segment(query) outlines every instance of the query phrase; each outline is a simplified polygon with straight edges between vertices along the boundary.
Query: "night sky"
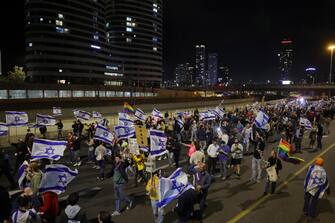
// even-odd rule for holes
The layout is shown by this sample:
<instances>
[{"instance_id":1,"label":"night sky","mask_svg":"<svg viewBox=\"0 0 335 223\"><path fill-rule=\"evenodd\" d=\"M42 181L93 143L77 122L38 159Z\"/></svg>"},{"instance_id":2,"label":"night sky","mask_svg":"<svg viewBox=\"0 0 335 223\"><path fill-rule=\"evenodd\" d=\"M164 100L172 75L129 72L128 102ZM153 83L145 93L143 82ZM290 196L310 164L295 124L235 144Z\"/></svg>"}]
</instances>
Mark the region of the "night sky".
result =
<instances>
[{"instance_id":1,"label":"night sky","mask_svg":"<svg viewBox=\"0 0 335 223\"><path fill-rule=\"evenodd\" d=\"M329 73L329 66L330 54L326 47L331 42L335 43L335 1L331 0L317 1L313 4L309 4L304 1L293 3L287 0L281 1L244 1L249 3L228 3L224 0L164 0L164 10L164 74L166 79L173 79L173 72L176 64L188 62L195 63L195 44L205 44L208 52L217 52L219 56L219 64L229 67L234 81L256 80L254 81L278 80L279 76L277 69L277 53L281 39L288 37L292 39L294 44L293 79L302 78L306 67L315 66L318 70L319 75L326 79ZM24 41L23 0L6 1L6 6L1 5L1 25L2 29L1 36L1 44L3 67L3 72L7 72L14 64L23 65L24 59ZM4 11L10 12L10 16L4 17Z\"/></svg>"}]
</instances>

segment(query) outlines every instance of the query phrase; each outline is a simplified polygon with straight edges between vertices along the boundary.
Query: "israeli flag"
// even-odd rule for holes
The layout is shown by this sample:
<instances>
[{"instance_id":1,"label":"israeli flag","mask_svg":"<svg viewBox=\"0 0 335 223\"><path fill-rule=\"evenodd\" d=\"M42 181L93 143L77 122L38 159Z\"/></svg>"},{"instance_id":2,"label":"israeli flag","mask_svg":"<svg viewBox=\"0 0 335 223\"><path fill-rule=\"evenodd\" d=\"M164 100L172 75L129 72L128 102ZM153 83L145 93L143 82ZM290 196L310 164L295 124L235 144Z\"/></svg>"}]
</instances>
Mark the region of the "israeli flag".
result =
<instances>
[{"instance_id":1,"label":"israeli flag","mask_svg":"<svg viewBox=\"0 0 335 223\"><path fill-rule=\"evenodd\" d=\"M36 117L36 124L38 125L42 125L47 126L54 125L56 124L56 120L53 116L47 115L37 114Z\"/></svg>"},{"instance_id":2,"label":"israeli flag","mask_svg":"<svg viewBox=\"0 0 335 223\"><path fill-rule=\"evenodd\" d=\"M47 165L42 176L41 183L40 182L39 192L42 193L48 191L54 192L55 193L59 195L60 194L64 192L65 192L67 185L78 175L78 171L77 169L73 171L71 169L64 165L58 164L55 164L51 165Z\"/></svg>"},{"instance_id":3,"label":"israeli flag","mask_svg":"<svg viewBox=\"0 0 335 223\"><path fill-rule=\"evenodd\" d=\"M322 197L329 186L329 182L328 181L326 172L324 168L320 166L316 165L313 165L309 167L304 183L304 191L311 194L311 195L319 198L323 198Z\"/></svg>"},{"instance_id":4,"label":"israeli flag","mask_svg":"<svg viewBox=\"0 0 335 223\"><path fill-rule=\"evenodd\" d=\"M261 128L265 128L265 126L268 122L269 120L269 116L264 112L260 110L257 115L255 121L256 127Z\"/></svg>"},{"instance_id":5,"label":"israeli flag","mask_svg":"<svg viewBox=\"0 0 335 223\"><path fill-rule=\"evenodd\" d=\"M92 116L93 118L102 119L103 118L101 114L102 113L96 112L98 111L94 111L92 112Z\"/></svg>"},{"instance_id":6,"label":"israeli flag","mask_svg":"<svg viewBox=\"0 0 335 223\"><path fill-rule=\"evenodd\" d=\"M188 178L186 173L182 171L182 168L178 168L167 178L161 177L159 180L160 184L159 191L160 198L158 203L158 207L162 208L166 206L168 204L175 199L176 199L181 195L188 190L192 188L194 189L194 187L188 182Z\"/></svg>"},{"instance_id":7,"label":"israeli flag","mask_svg":"<svg viewBox=\"0 0 335 223\"><path fill-rule=\"evenodd\" d=\"M118 123L119 126L134 126L134 124L133 120L129 119L119 118Z\"/></svg>"},{"instance_id":8,"label":"israeli flag","mask_svg":"<svg viewBox=\"0 0 335 223\"><path fill-rule=\"evenodd\" d=\"M24 126L28 124L28 115L26 112L8 111L7 111L5 112L6 116L6 122L7 126Z\"/></svg>"},{"instance_id":9,"label":"israeli flag","mask_svg":"<svg viewBox=\"0 0 335 223\"><path fill-rule=\"evenodd\" d=\"M224 110L218 107L216 107L213 111L215 114L217 116L221 119L223 119L225 112L223 111Z\"/></svg>"},{"instance_id":10,"label":"israeli flag","mask_svg":"<svg viewBox=\"0 0 335 223\"><path fill-rule=\"evenodd\" d=\"M200 112L199 114L201 122L202 121L206 121L215 120L216 116L210 112L208 111L204 112Z\"/></svg>"},{"instance_id":11,"label":"israeli flag","mask_svg":"<svg viewBox=\"0 0 335 223\"><path fill-rule=\"evenodd\" d=\"M305 127L307 129L312 129L312 125L310 121L306 118L302 118L301 116L300 121L300 125Z\"/></svg>"},{"instance_id":12,"label":"israeli flag","mask_svg":"<svg viewBox=\"0 0 335 223\"><path fill-rule=\"evenodd\" d=\"M25 160L21 165L18 170L18 185L21 190L25 188L26 186L25 180L26 176L26 172L25 171L27 168L29 164L26 160Z\"/></svg>"},{"instance_id":13,"label":"israeli flag","mask_svg":"<svg viewBox=\"0 0 335 223\"><path fill-rule=\"evenodd\" d=\"M6 123L0 123L0 136L4 136L8 134L8 127Z\"/></svg>"},{"instance_id":14,"label":"israeli flag","mask_svg":"<svg viewBox=\"0 0 335 223\"><path fill-rule=\"evenodd\" d=\"M145 121L146 119L146 115L145 114L141 109L137 108L134 115L137 119L141 121Z\"/></svg>"},{"instance_id":15,"label":"israeli flag","mask_svg":"<svg viewBox=\"0 0 335 223\"><path fill-rule=\"evenodd\" d=\"M99 122L100 125L107 127L109 123L109 122L106 118L102 118Z\"/></svg>"},{"instance_id":16,"label":"israeli flag","mask_svg":"<svg viewBox=\"0 0 335 223\"><path fill-rule=\"evenodd\" d=\"M115 134L118 140L122 139L126 139L132 137L136 136L135 135L135 129L134 127L126 126L115 126L114 128Z\"/></svg>"},{"instance_id":17,"label":"israeli flag","mask_svg":"<svg viewBox=\"0 0 335 223\"><path fill-rule=\"evenodd\" d=\"M78 119L84 120L85 121L89 120L91 118L91 114L88 112L80 110L74 110L74 116Z\"/></svg>"},{"instance_id":18,"label":"israeli flag","mask_svg":"<svg viewBox=\"0 0 335 223\"><path fill-rule=\"evenodd\" d=\"M184 126L184 123L182 119L181 118L177 118L177 123L179 126L181 130Z\"/></svg>"},{"instance_id":19,"label":"israeli flag","mask_svg":"<svg viewBox=\"0 0 335 223\"><path fill-rule=\"evenodd\" d=\"M130 119L130 117L127 113L121 112L119 114L119 119Z\"/></svg>"},{"instance_id":20,"label":"israeli flag","mask_svg":"<svg viewBox=\"0 0 335 223\"><path fill-rule=\"evenodd\" d=\"M94 139L96 139L102 141L106 143L111 144L113 143L114 136L113 136L112 132L111 132L106 128L103 126L98 124L96 128L95 135L94 134Z\"/></svg>"},{"instance_id":21,"label":"israeli flag","mask_svg":"<svg viewBox=\"0 0 335 223\"><path fill-rule=\"evenodd\" d=\"M155 130L150 130L150 152L151 156L159 156L164 154L167 152L166 147L167 138L164 132L165 131Z\"/></svg>"},{"instance_id":22,"label":"israeli flag","mask_svg":"<svg viewBox=\"0 0 335 223\"><path fill-rule=\"evenodd\" d=\"M53 114L54 116L58 116L62 115L62 111L61 107L54 107L52 108Z\"/></svg>"},{"instance_id":23,"label":"israeli flag","mask_svg":"<svg viewBox=\"0 0 335 223\"><path fill-rule=\"evenodd\" d=\"M66 150L67 142L65 141L59 141L40 139L34 139L32 150L31 158L32 160L36 160L46 158L44 159L58 160L63 156L64 152L65 148Z\"/></svg>"},{"instance_id":24,"label":"israeli flag","mask_svg":"<svg viewBox=\"0 0 335 223\"><path fill-rule=\"evenodd\" d=\"M163 119L163 115L158 109L154 108L152 112L152 116L153 116L157 118Z\"/></svg>"}]
</instances>

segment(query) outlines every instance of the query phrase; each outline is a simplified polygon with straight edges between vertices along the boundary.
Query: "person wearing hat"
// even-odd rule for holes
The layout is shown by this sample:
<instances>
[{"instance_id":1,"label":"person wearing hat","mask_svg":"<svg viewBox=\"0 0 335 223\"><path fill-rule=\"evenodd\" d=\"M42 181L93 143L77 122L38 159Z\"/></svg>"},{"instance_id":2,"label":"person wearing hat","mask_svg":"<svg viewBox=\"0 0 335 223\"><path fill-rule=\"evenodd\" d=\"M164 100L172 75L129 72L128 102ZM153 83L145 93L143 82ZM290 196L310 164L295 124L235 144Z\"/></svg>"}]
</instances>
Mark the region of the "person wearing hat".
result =
<instances>
[{"instance_id":1,"label":"person wearing hat","mask_svg":"<svg viewBox=\"0 0 335 223\"><path fill-rule=\"evenodd\" d=\"M235 138L230 150L232 158L231 163L232 164L234 173L236 174L239 179L240 176L240 167L243 156L243 147L241 143L240 144L237 138Z\"/></svg>"},{"instance_id":2,"label":"person wearing hat","mask_svg":"<svg viewBox=\"0 0 335 223\"><path fill-rule=\"evenodd\" d=\"M304 193L305 191L304 200L304 206L303 211L305 216L312 219L316 217L316 210L318 202L319 199L322 198L325 192L330 193L329 188L329 183L327 177L326 171L323 167L324 163L323 159L319 157L319 158L316 159L314 164L309 167L304 183Z\"/></svg>"},{"instance_id":3,"label":"person wearing hat","mask_svg":"<svg viewBox=\"0 0 335 223\"><path fill-rule=\"evenodd\" d=\"M146 191L147 191L151 201L151 204L153 212L154 219L154 223L163 223L164 216L164 212L163 208L158 207L158 203L160 199L159 186L159 171L154 171L156 172L153 172L146 186Z\"/></svg>"}]
</instances>

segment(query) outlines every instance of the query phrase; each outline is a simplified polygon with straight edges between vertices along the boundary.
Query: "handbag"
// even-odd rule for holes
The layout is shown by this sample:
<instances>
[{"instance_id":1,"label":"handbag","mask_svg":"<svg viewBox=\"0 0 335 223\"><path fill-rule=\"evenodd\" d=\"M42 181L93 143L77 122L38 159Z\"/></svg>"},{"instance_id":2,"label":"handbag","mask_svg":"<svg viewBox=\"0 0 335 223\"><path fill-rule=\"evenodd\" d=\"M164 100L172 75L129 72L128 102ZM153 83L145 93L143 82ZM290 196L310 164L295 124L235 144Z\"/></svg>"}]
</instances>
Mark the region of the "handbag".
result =
<instances>
[{"instance_id":1,"label":"handbag","mask_svg":"<svg viewBox=\"0 0 335 223\"><path fill-rule=\"evenodd\" d=\"M276 169L276 165L272 165L274 166L271 166L267 168L266 169L267 175L268 173L269 181L272 182L276 182L278 179L278 175Z\"/></svg>"}]
</instances>

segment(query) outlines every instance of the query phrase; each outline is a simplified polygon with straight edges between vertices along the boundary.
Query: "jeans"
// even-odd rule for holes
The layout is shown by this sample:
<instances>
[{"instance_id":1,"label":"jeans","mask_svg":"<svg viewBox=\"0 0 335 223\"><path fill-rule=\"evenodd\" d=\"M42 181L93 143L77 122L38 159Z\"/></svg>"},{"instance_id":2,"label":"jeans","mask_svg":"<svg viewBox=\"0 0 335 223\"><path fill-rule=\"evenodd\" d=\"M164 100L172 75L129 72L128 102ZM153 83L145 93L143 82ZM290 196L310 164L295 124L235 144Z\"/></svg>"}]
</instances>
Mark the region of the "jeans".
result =
<instances>
[{"instance_id":1,"label":"jeans","mask_svg":"<svg viewBox=\"0 0 335 223\"><path fill-rule=\"evenodd\" d=\"M174 152L173 150L173 155L176 167L177 169L179 166L179 161L180 151L176 150Z\"/></svg>"},{"instance_id":2,"label":"jeans","mask_svg":"<svg viewBox=\"0 0 335 223\"><path fill-rule=\"evenodd\" d=\"M321 150L322 148L322 136L317 136L317 149Z\"/></svg>"},{"instance_id":3,"label":"jeans","mask_svg":"<svg viewBox=\"0 0 335 223\"><path fill-rule=\"evenodd\" d=\"M99 172L99 176L100 178L104 178L105 176L105 160L99 160L97 161L98 163L99 168L100 166Z\"/></svg>"},{"instance_id":4,"label":"jeans","mask_svg":"<svg viewBox=\"0 0 335 223\"><path fill-rule=\"evenodd\" d=\"M200 211L201 215L202 216L206 207L206 202L208 191L206 190L202 190L201 193L198 194L198 198Z\"/></svg>"},{"instance_id":5,"label":"jeans","mask_svg":"<svg viewBox=\"0 0 335 223\"><path fill-rule=\"evenodd\" d=\"M252 159L252 175L251 179L256 180L256 179L259 180L261 179L261 159L256 159L254 156Z\"/></svg>"},{"instance_id":6,"label":"jeans","mask_svg":"<svg viewBox=\"0 0 335 223\"><path fill-rule=\"evenodd\" d=\"M295 152L300 152L301 150L301 145L302 139L300 138L296 138L295 141Z\"/></svg>"},{"instance_id":7,"label":"jeans","mask_svg":"<svg viewBox=\"0 0 335 223\"><path fill-rule=\"evenodd\" d=\"M95 161L94 150L94 148L92 151L88 150L88 161L90 161L94 162Z\"/></svg>"},{"instance_id":8,"label":"jeans","mask_svg":"<svg viewBox=\"0 0 335 223\"><path fill-rule=\"evenodd\" d=\"M305 214L313 218L316 217L316 210L318 201L318 197L316 196L312 196L310 193L306 192L305 191L304 200L304 206L303 210Z\"/></svg>"},{"instance_id":9,"label":"jeans","mask_svg":"<svg viewBox=\"0 0 335 223\"><path fill-rule=\"evenodd\" d=\"M209 157L208 158L208 169L209 173L213 175L215 174L216 164L217 158Z\"/></svg>"},{"instance_id":10,"label":"jeans","mask_svg":"<svg viewBox=\"0 0 335 223\"><path fill-rule=\"evenodd\" d=\"M170 152L169 150L168 155L168 159L170 167L171 166L173 162L173 152Z\"/></svg>"},{"instance_id":11,"label":"jeans","mask_svg":"<svg viewBox=\"0 0 335 223\"><path fill-rule=\"evenodd\" d=\"M164 215L164 210L163 208L159 208L157 205L158 201L152 200L151 199L151 204L153 212L154 222L155 223L163 223Z\"/></svg>"},{"instance_id":12,"label":"jeans","mask_svg":"<svg viewBox=\"0 0 335 223\"><path fill-rule=\"evenodd\" d=\"M226 179L227 175L227 166L228 160L221 160L220 158L219 163L221 177L225 177Z\"/></svg>"},{"instance_id":13,"label":"jeans","mask_svg":"<svg viewBox=\"0 0 335 223\"><path fill-rule=\"evenodd\" d=\"M78 150L74 151L75 150L70 149L70 162L77 162L78 160L78 153L79 151Z\"/></svg>"},{"instance_id":14,"label":"jeans","mask_svg":"<svg viewBox=\"0 0 335 223\"><path fill-rule=\"evenodd\" d=\"M268 177L267 177L265 185L265 191L267 194L270 190L271 187L271 193L272 195L275 191L276 187L276 182L270 182Z\"/></svg>"},{"instance_id":15,"label":"jeans","mask_svg":"<svg viewBox=\"0 0 335 223\"><path fill-rule=\"evenodd\" d=\"M197 130L191 130L191 136L190 141L193 142L191 141L196 141L197 140L196 135Z\"/></svg>"},{"instance_id":16,"label":"jeans","mask_svg":"<svg viewBox=\"0 0 335 223\"><path fill-rule=\"evenodd\" d=\"M115 203L115 207L116 211L121 212L120 206L122 201L125 201L128 205L132 202L131 201L128 197L125 196L124 191L124 184L115 184L114 182L114 191Z\"/></svg>"}]
</instances>

